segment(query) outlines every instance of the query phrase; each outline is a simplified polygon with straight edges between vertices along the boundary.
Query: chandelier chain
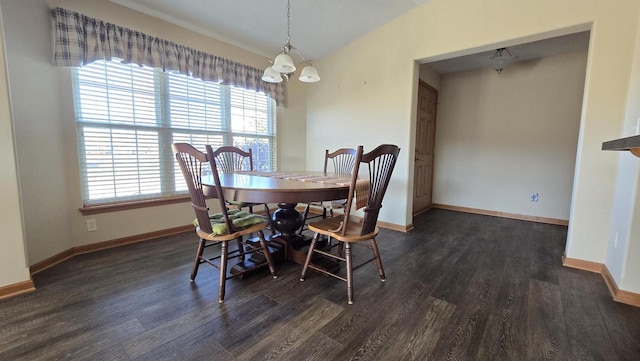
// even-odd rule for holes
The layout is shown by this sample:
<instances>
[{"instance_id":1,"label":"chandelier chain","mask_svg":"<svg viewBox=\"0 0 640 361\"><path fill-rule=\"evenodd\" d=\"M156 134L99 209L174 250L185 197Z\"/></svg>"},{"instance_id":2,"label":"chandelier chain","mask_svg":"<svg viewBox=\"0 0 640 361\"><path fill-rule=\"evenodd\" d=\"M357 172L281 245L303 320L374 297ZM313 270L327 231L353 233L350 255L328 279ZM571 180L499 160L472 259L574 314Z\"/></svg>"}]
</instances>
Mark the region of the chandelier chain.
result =
<instances>
[{"instance_id":1,"label":"chandelier chain","mask_svg":"<svg viewBox=\"0 0 640 361\"><path fill-rule=\"evenodd\" d=\"M290 0L288 0L287 3L287 43L290 44Z\"/></svg>"}]
</instances>

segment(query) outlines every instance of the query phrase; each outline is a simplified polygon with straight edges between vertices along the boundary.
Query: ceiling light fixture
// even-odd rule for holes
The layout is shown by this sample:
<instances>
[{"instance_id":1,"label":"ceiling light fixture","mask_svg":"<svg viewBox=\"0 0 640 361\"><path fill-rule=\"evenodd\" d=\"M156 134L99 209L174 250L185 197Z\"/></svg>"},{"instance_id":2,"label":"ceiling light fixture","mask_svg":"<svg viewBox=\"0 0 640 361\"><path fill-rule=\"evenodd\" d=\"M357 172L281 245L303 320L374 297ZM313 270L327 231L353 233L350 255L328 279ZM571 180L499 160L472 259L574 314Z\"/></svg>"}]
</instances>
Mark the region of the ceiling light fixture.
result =
<instances>
[{"instance_id":1,"label":"ceiling light fixture","mask_svg":"<svg viewBox=\"0 0 640 361\"><path fill-rule=\"evenodd\" d=\"M502 70L517 58L512 55L507 48L500 48L496 49L492 57L490 57L491 63L491 68L501 75Z\"/></svg>"},{"instance_id":2,"label":"ceiling light fixture","mask_svg":"<svg viewBox=\"0 0 640 361\"><path fill-rule=\"evenodd\" d=\"M299 77L300 81L309 83L318 82L320 78L315 67L312 66L311 61L306 59L297 48L292 45L290 41L290 0L287 0L287 41L282 47L282 53L277 56L273 61L270 61L272 65L266 68L263 74L262 79L263 81L271 83L278 83L282 82L284 78L288 80L294 74L297 69L290 54L294 51L296 52L306 65L302 70Z\"/></svg>"}]
</instances>

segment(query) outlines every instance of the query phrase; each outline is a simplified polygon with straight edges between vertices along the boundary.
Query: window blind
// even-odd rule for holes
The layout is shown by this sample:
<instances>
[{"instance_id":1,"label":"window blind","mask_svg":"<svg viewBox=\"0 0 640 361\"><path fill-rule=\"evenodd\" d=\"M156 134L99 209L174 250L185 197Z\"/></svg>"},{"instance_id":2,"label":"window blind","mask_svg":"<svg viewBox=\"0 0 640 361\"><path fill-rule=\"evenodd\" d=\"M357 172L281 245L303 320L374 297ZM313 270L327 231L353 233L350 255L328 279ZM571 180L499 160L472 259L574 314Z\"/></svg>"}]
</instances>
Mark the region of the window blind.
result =
<instances>
[{"instance_id":1,"label":"window blind","mask_svg":"<svg viewBox=\"0 0 640 361\"><path fill-rule=\"evenodd\" d=\"M97 61L73 71L74 96L83 201L85 206L142 199L167 197L186 193L187 189L171 150L171 142L187 142L204 151L206 143L215 148L224 145L232 145L247 150L251 148L254 155L254 168L262 170L274 170L276 157L275 104L267 95L250 90L200 80L180 74L163 72L159 69L111 61Z\"/></svg>"}]
</instances>

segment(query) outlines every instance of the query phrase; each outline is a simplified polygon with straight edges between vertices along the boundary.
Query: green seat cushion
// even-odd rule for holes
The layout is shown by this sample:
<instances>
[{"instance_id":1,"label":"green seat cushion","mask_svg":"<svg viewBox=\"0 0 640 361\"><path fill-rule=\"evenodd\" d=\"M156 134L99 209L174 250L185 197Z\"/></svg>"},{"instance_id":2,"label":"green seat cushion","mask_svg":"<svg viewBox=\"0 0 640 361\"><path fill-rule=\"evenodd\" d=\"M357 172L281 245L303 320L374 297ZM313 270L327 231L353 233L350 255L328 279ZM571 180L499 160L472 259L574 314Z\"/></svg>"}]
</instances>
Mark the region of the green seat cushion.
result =
<instances>
[{"instance_id":1,"label":"green seat cushion","mask_svg":"<svg viewBox=\"0 0 640 361\"><path fill-rule=\"evenodd\" d=\"M265 217L240 210L229 210L227 213L234 227L239 230L265 221ZM210 236L215 236L227 234L228 232L222 213L218 213L210 215L210 220L213 232ZM197 218L193 223L195 227L199 226Z\"/></svg>"}]
</instances>

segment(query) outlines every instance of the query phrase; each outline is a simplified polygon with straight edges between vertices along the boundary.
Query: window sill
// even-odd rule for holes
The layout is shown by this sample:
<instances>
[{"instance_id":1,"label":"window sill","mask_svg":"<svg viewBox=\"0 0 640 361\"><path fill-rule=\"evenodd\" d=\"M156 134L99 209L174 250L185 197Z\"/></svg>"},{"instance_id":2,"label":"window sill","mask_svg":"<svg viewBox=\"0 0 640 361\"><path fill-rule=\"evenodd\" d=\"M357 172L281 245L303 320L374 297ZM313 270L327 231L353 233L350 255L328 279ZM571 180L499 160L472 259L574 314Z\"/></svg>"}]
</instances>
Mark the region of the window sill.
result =
<instances>
[{"instance_id":1,"label":"window sill","mask_svg":"<svg viewBox=\"0 0 640 361\"><path fill-rule=\"evenodd\" d=\"M188 196L174 196L176 197L162 198L125 202L96 205L86 206L79 209L83 215L89 215L114 212L135 209L159 206L163 205L187 202L191 198Z\"/></svg>"}]
</instances>

